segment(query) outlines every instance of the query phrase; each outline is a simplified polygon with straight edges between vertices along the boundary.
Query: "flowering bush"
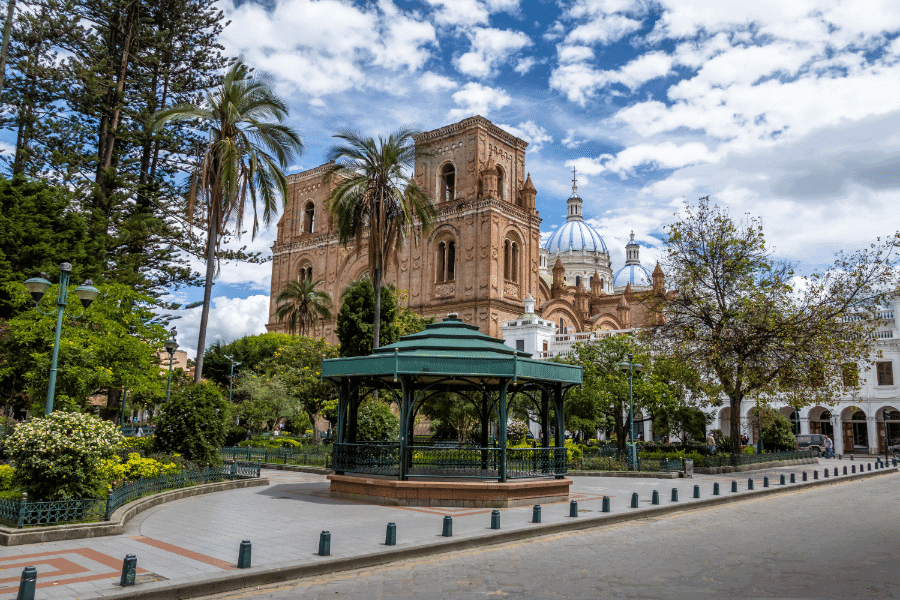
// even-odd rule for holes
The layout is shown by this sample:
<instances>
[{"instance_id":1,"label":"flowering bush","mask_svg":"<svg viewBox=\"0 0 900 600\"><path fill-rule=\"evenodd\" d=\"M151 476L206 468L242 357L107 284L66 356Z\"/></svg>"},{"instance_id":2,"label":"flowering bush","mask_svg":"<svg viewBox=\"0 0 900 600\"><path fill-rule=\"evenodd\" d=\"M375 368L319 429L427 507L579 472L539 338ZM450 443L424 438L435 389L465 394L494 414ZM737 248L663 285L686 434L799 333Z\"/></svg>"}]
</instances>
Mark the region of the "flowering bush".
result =
<instances>
[{"instance_id":1,"label":"flowering bush","mask_svg":"<svg viewBox=\"0 0 900 600\"><path fill-rule=\"evenodd\" d=\"M528 427L525 421L513 419L508 422L507 427L507 437L509 441L516 443L525 438L528 432Z\"/></svg>"},{"instance_id":2,"label":"flowering bush","mask_svg":"<svg viewBox=\"0 0 900 600\"><path fill-rule=\"evenodd\" d=\"M123 481L154 477L171 474L180 471L175 463L164 463L148 458L143 458L137 453L129 453L127 462L123 462L121 458L117 456L102 461L101 472L108 486L113 486Z\"/></svg>"},{"instance_id":3,"label":"flowering bush","mask_svg":"<svg viewBox=\"0 0 900 600\"><path fill-rule=\"evenodd\" d=\"M129 449L135 449L141 452L146 453L152 451L154 444L154 436L146 436L138 437L134 437L129 437L125 438L121 446L122 448Z\"/></svg>"},{"instance_id":4,"label":"flowering bush","mask_svg":"<svg viewBox=\"0 0 900 600\"><path fill-rule=\"evenodd\" d=\"M102 460L111 457L117 447L121 446L123 439L116 424L85 414L61 412L57 411L44 418L35 418L19 425L6 442L9 453L16 466L14 480L35 500L56 500L94 497L103 481L103 477L100 471Z\"/></svg>"},{"instance_id":5,"label":"flowering bush","mask_svg":"<svg viewBox=\"0 0 900 600\"><path fill-rule=\"evenodd\" d=\"M178 453L202 466L218 465L222 463L217 451L224 443L226 427L230 419L230 407L214 384L202 382L197 384L190 384L178 392L173 393L158 419L155 437L155 449L161 452Z\"/></svg>"}]
</instances>

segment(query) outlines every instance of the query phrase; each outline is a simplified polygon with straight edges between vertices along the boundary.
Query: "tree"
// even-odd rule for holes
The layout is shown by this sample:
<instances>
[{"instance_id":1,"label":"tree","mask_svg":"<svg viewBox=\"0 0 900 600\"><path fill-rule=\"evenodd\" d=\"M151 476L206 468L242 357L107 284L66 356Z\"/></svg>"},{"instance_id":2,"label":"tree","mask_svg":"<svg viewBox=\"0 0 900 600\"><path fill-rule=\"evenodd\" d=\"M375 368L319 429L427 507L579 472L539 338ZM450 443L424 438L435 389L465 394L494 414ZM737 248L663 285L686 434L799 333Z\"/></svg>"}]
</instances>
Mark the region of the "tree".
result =
<instances>
[{"instance_id":1,"label":"tree","mask_svg":"<svg viewBox=\"0 0 900 600\"><path fill-rule=\"evenodd\" d=\"M398 332L398 338L425 330L427 325L434 323L434 317L424 317L411 310L406 304L406 300L408 296L408 292L404 290L394 289L394 295L395 301L399 308L397 317L395 321Z\"/></svg>"},{"instance_id":2,"label":"tree","mask_svg":"<svg viewBox=\"0 0 900 600\"><path fill-rule=\"evenodd\" d=\"M718 385L729 399L731 408L731 453L740 453L740 424L741 402L749 393L763 397L781 392L787 378L798 384L807 379L786 377L792 372L815 373L815 385L839 394L843 389L842 366L846 364L868 364L873 348L870 341L876 322L871 315L897 288L897 249L900 244L900 233L851 255L839 254L830 270L804 277L797 276L790 264L776 259L765 241L760 220L754 219L741 226L705 197L696 206L686 205L683 218L667 228L664 269L677 292L651 306L664 317L652 330L650 338L658 351L672 355L695 370L707 385Z\"/></svg>"},{"instance_id":3,"label":"tree","mask_svg":"<svg viewBox=\"0 0 900 600\"><path fill-rule=\"evenodd\" d=\"M364 278L349 285L341 295L342 304L337 317L336 332L340 345L341 356L363 356L371 354L374 347L374 326L376 305L375 294L369 279ZM391 285L381 289L380 316L379 324L381 328L383 345L397 341L399 332L396 325L397 307Z\"/></svg>"},{"instance_id":4,"label":"tree","mask_svg":"<svg viewBox=\"0 0 900 600\"><path fill-rule=\"evenodd\" d=\"M293 344L292 336L281 333L268 332L263 334L243 337L226 344L217 341L205 352L205 372L208 379L220 385L223 389L229 387L231 372L231 360L241 363L239 367L240 372L263 373L268 367L268 363L273 359L280 348Z\"/></svg>"},{"instance_id":5,"label":"tree","mask_svg":"<svg viewBox=\"0 0 900 600\"><path fill-rule=\"evenodd\" d=\"M339 241L346 246L353 240L357 252L361 251L367 234L369 270L372 274L375 293L375 306L373 316L373 349L381 346L381 320L375 317L381 314L382 288L385 267L390 260L396 260L406 238L415 227L423 232L428 232L437 213L428 195L411 177L416 159L425 156L425 152L415 146L413 139L417 132L409 129L401 129L385 138L379 136L377 141L350 130L344 130L333 136L343 141L329 152L329 160L336 163L329 174L334 186L328 198L328 209L334 218Z\"/></svg>"},{"instance_id":6,"label":"tree","mask_svg":"<svg viewBox=\"0 0 900 600\"><path fill-rule=\"evenodd\" d=\"M394 414L388 404L380 400L368 399L361 404L358 411L357 441L372 441L395 440L399 439L400 421L398 416Z\"/></svg>"},{"instance_id":7,"label":"tree","mask_svg":"<svg viewBox=\"0 0 900 600\"><path fill-rule=\"evenodd\" d=\"M199 209L208 228L206 235L206 275L195 365L195 383L201 380L212 288L219 246L229 224L233 225L239 237L243 224L243 217L249 198L253 211L252 237L259 229L257 202L261 202L263 223L268 226L277 209L277 198L287 199L287 181L282 171L302 152L302 142L294 130L282 123L288 112L287 106L272 90L270 77L254 75L242 61L238 59L226 74L221 87L207 92L204 102L197 104L183 103L155 114L155 127L159 129L171 121L194 120L207 132L208 138L201 157L192 174L187 200L188 221L192 223L195 211Z\"/></svg>"},{"instance_id":8,"label":"tree","mask_svg":"<svg viewBox=\"0 0 900 600\"><path fill-rule=\"evenodd\" d=\"M171 399L165 406L157 421L155 443L157 450L170 453L178 453L202 466L210 466L222 463L217 450L224 444L226 428L231 416L230 407L216 385L205 382L190 384L172 395Z\"/></svg>"},{"instance_id":9,"label":"tree","mask_svg":"<svg viewBox=\"0 0 900 600\"><path fill-rule=\"evenodd\" d=\"M298 329L301 336L306 336L315 318L330 320L331 316L332 301L327 292L316 288L325 281L323 280L312 281L310 277L299 280L290 280L286 282L276 298L276 310L275 315L279 322L287 318L289 331L293 335Z\"/></svg>"}]
</instances>

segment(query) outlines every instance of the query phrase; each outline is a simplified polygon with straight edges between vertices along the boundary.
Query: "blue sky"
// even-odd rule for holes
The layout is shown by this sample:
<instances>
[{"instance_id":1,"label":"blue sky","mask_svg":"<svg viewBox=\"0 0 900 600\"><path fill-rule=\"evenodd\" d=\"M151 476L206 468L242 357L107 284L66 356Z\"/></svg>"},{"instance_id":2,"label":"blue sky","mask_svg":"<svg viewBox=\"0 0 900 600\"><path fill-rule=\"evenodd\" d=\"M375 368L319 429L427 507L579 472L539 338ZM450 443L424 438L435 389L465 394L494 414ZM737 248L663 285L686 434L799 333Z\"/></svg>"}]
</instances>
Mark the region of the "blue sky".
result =
<instances>
[{"instance_id":1,"label":"blue sky","mask_svg":"<svg viewBox=\"0 0 900 600\"><path fill-rule=\"evenodd\" d=\"M348 126L374 136L407 124L428 131L478 113L530 143L526 163L538 191L537 205L546 233L563 223L573 167L577 168L585 217L602 233L616 269L624 263L624 246L632 229L642 246L641 260L652 269L664 229L684 201L708 195L738 218L760 216L777 253L807 271L827 265L837 250L855 250L900 228L900 3L888 0L819 1L629 0L427 0L422 2L327 0L268 0L264 3L225 1L220 5L231 22L222 37L227 52L270 74L291 109L290 122L302 135L307 147L292 173L322 164L336 130ZM264 331L268 308L270 265L225 264L214 288L210 340L226 340ZM191 351L200 312L182 311L178 326L181 345ZM239 243L268 254L276 233L273 227ZM183 301L199 300L200 290L182 290L175 297Z\"/></svg>"}]
</instances>

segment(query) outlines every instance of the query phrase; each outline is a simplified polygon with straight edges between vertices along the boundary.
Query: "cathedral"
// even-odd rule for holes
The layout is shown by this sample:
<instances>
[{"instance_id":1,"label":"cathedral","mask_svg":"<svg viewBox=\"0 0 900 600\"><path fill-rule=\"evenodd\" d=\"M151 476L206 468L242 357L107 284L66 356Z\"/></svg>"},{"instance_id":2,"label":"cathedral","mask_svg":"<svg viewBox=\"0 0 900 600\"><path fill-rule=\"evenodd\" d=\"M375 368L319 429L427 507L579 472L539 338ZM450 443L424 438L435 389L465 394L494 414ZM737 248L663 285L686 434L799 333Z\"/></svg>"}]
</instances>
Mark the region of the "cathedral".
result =
<instances>
[{"instance_id":1,"label":"cathedral","mask_svg":"<svg viewBox=\"0 0 900 600\"><path fill-rule=\"evenodd\" d=\"M664 277L658 263L651 274L639 263L639 247L633 236L626 247L627 263L614 274L604 239L582 219L582 201L573 180L573 193L567 202L567 221L541 246L540 218L536 209L536 189L525 167L526 142L504 131L480 115L416 136L415 144L427 150L427 157L416 162L414 176L417 183L430 194L437 206L437 218L431 231L414 230L396 261L389 264L384 279L407 293L404 301L414 313L439 319L452 312L490 336L503 337L503 325L521 316L526 305L546 324L552 323L557 334L602 330L627 330L649 324L648 295L665 294ZM274 245L268 331L287 332L287 324L277 322L274 299L288 280L310 277L318 281L335 303L335 317L342 291L352 282L367 275L367 251L340 245L326 209L330 188L326 180L328 164L288 177L287 208L278 223L277 239ZM318 322L310 334L336 344L335 320Z\"/></svg>"}]
</instances>

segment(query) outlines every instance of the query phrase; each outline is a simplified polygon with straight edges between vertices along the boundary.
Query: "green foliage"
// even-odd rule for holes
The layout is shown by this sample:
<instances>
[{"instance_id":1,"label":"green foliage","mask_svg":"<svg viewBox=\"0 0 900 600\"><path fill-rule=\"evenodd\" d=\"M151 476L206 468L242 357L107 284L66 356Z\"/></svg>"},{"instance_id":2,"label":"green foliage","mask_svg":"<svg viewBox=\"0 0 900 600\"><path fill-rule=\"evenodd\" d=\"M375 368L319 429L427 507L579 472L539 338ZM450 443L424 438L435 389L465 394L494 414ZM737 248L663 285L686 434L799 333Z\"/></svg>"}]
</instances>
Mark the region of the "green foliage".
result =
<instances>
[{"instance_id":1,"label":"green foliage","mask_svg":"<svg viewBox=\"0 0 900 600\"><path fill-rule=\"evenodd\" d=\"M239 373L243 371L251 371L257 373L261 373L265 371L264 363L271 360L279 348L292 344L292 336L287 334L269 332L257 335L243 337L226 344L217 341L207 349L204 355L204 377L218 384L223 388L228 388L231 369L231 361L228 357L241 364L235 367L235 380L237 381Z\"/></svg>"},{"instance_id":2,"label":"green foliage","mask_svg":"<svg viewBox=\"0 0 900 600\"><path fill-rule=\"evenodd\" d=\"M204 466L221 464L217 450L224 444L226 426L230 419L230 408L219 390L214 384L202 382L198 384L189 384L183 389L173 393L170 402L165 405L158 419L155 438L157 450L181 454L188 459Z\"/></svg>"},{"instance_id":3,"label":"green foliage","mask_svg":"<svg viewBox=\"0 0 900 600\"><path fill-rule=\"evenodd\" d=\"M297 413L297 414L288 418L285 423L284 431L294 435L300 435L305 434L306 431L312 428L312 423L309 417L306 413Z\"/></svg>"},{"instance_id":4,"label":"green foliage","mask_svg":"<svg viewBox=\"0 0 900 600\"><path fill-rule=\"evenodd\" d=\"M69 191L37 181L33 181L20 176L11 181L0 177L0 288L10 283L19 284L43 271L52 277L59 273L59 263L65 260L73 265L72 281L80 283L84 277L82 270L85 263L85 221L78 213L71 210ZM10 297L4 294L0 298L0 319L10 319L14 313L27 307L11 301Z\"/></svg>"},{"instance_id":5,"label":"green foliage","mask_svg":"<svg viewBox=\"0 0 900 600\"><path fill-rule=\"evenodd\" d=\"M398 416L394 414L389 405L382 401L370 399L361 404L358 411L357 441L371 441L394 440L399 439L400 422Z\"/></svg>"},{"instance_id":6,"label":"green foliage","mask_svg":"<svg viewBox=\"0 0 900 600\"><path fill-rule=\"evenodd\" d=\"M289 332L293 334L298 331L300 335L305 336L309 334L310 329L317 318L330 321L333 303L328 293L318 288L320 284L325 283L323 279L315 281L308 277L301 280L290 280L285 282L275 301L277 306L275 315L279 322L287 319Z\"/></svg>"},{"instance_id":7,"label":"green foliage","mask_svg":"<svg viewBox=\"0 0 900 600\"><path fill-rule=\"evenodd\" d=\"M526 438L528 431L528 427L525 421L516 419L512 419L507 424L507 437L508 443L512 443L514 444Z\"/></svg>"},{"instance_id":8,"label":"green foliage","mask_svg":"<svg viewBox=\"0 0 900 600\"><path fill-rule=\"evenodd\" d=\"M247 438L248 431L245 427L238 425L230 425L226 431L224 446L231 447L236 446Z\"/></svg>"},{"instance_id":9,"label":"green foliage","mask_svg":"<svg viewBox=\"0 0 900 600\"><path fill-rule=\"evenodd\" d=\"M336 333L340 343L340 356L366 356L372 353L374 335L375 295L374 290L368 277L350 284L341 295L342 304L337 316ZM396 324L398 309L392 287L386 284L381 290L381 322L380 345L386 345L395 342L399 339L399 330Z\"/></svg>"},{"instance_id":10,"label":"green foliage","mask_svg":"<svg viewBox=\"0 0 900 600\"><path fill-rule=\"evenodd\" d=\"M760 419L762 423L761 436L765 451L791 451L795 449L796 443L793 423L776 410L766 407L760 410Z\"/></svg>"},{"instance_id":11,"label":"green foliage","mask_svg":"<svg viewBox=\"0 0 900 600\"><path fill-rule=\"evenodd\" d=\"M132 449L136 450L142 454L145 454L151 451L155 445L155 436L144 436L138 437L125 437L122 444L120 447L124 449Z\"/></svg>"},{"instance_id":12,"label":"green foliage","mask_svg":"<svg viewBox=\"0 0 900 600\"><path fill-rule=\"evenodd\" d=\"M407 305L408 293L407 291L394 288L395 301L399 308L397 317L395 321L398 332L398 338L425 330L427 325L434 323L434 317L424 317L410 310Z\"/></svg>"},{"instance_id":13,"label":"green foliage","mask_svg":"<svg viewBox=\"0 0 900 600\"><path fill-rule=\"evenodd\" d=\"M454 393L436 393L428 395L419 411L430 419L436 438L443 439L454 435L459 443L464 443L471 436L481 434L476 430L481 422L480 411L466 396ZM477 402L479 394L475 394Z\"/></svg>"},{"instance_id":14,"label":"green foliage","mask_svg":"<svg viewBox=\"0 0 900 600\"><path fill-rule=\"evenodd\" d=\"M0 465L0 491L8 491L13 487L15 471L11 465Z\"/></svg>"},{"instance_id":15,"label":"green foliage","mask_svg":"<svg viewBox=\"0 0 900 600\"><path fill-rule=\"evenodd\" d=\"M6 442L9 453L16 466L15 475L16 482L35 500L57 500L94 497L103 482L101 467L102 460L111 457L122 442L122 437L116 425L88 415L62 412L54 412L45 418L34 418L18 426Z\"/></svg>"},{"instance_id":16,"label":"green foliage","mask_svg":"<svg viewBox=\"0 0 900 600\"><path fill-rule=\"evenodd\" d=\"M155 402L165 396L165 373L160 370L156 350L162 346L168 334L153 310L153 299L121 284L98 284L101 294L78 319L64 319L61 334L54 410L73 411L86 410L90 395L104 392L117 394L125 385L134 401ZM36 310L24 310L8 321L0 346L0 386L3 396L34 404L33 413L42 414L47 387L56 323L56 310L49 315L42 315ZM9 289L17 306L27 306L31 299L22 285ZM83 310L70 285L68 310L77 315ZM57 298L58 286L51 286L42 302L45 310L53 305L48 298Z\"/></svg>"},{"instance_id":17,"label":"green foliage","mask_svg":"<svg viewBox=\"0 0 900 600\"><path fill-rule=\"evenodd\" d=\"M743 447L743 454L748 455L755 455L756 453L755 447L751 445L750 445Z\"/></svg>"},{"instance_id":18,"label":"green foliage","mask_svg":"<svg viewBox=\"0 0 900 600\"><path fill-rule=\"evenodd\" d=\"M670 435L674 433L685 443L701 441L705 438L706 426L712 421L712 417L696 407L683 405L676 405L662 410L658 411L653 423L653 430L658 434Z\"/></svg>"}]
</instances>

